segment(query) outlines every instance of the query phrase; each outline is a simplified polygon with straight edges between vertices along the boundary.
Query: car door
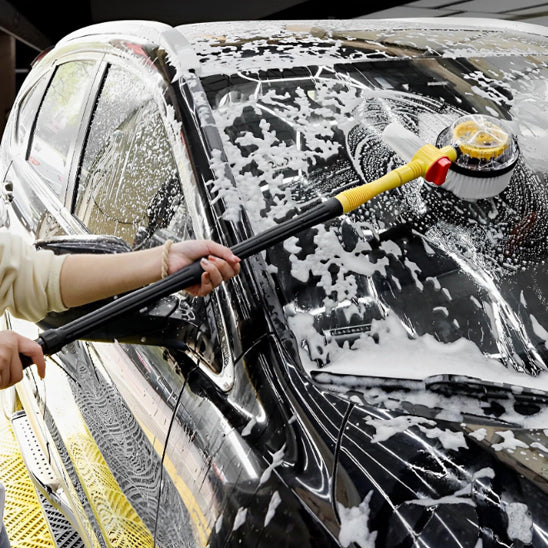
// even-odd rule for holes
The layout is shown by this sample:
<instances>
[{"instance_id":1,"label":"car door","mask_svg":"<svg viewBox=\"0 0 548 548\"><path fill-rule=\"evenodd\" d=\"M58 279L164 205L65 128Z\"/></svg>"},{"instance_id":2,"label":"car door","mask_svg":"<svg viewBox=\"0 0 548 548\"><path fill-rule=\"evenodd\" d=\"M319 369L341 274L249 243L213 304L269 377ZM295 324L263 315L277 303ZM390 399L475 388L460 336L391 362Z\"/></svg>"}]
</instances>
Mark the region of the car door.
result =
<instances>
[{"instance_id":1,"label":"car door","mask_svg":"<svg viewBox=\"0 0 548 548\"><path fill-rule=\"evenodd\" d=\"M133 249L161 244L168 237L175 239L193 236L188 223L188 214L181 186L181 177L187 176L176 162L177 134L169 131L174 121L166 113L164 101L167 88L159 86L153 70L145 75L120 64L114 58L109 60L88 131L75 181L72 200L74 217L91 233L110 234L123 239ZM86 378L80 409L114 481L121 489L127 508L133 508L159 546L193 546L199 543L200 525L189 505L188 492L176 485L178 474L171 464L163 462L164 450L171 430L173 413L186 382L173 355L161 347L152 346L93 343L86 345L90 361L77 374L79 379ZM187 296L174 297L176 305L175 315L180 318L179 336L190 346L217 347L208 332L213 323L207 312L207 300L191 302ZM169 501L169 518L157 528L156 519L159 505L160 487ZM107 504L111 515L120 506L113 500ZM220 362L213 349L211 363ZM179 453L184 454L187 449L183 445Z\"/></svg>"},{"instance_id":2,"label":"car door","mask_svg":"<svg viewBox=\"0 0 548 548\"><path fill-rule=\"evenodd\" d=\"M177 322L177 337L186 350L148 346L92 343L88 348L95 368L78 373L78 378L105 377L92 393L108 394L118 407L112 414L127 421L114 427L98 412L106 403L98 396L96 417L95 438L118 481L123 477L116 470L128 472L124 493L146 523L154 522L155 541L161 546L189 546L206 545L214 529L229 515L234 520L239 500L230 499L235 484L244 478L256 484L265 467L222 412L226 399L234 398L235 409L243 402L247 420L265 413L250 386L244 368L239 368L240 381L237 389L233 389L235 329L229 284L223 284L210 297L195 299L183 293L172 296L175 304L169 320ZM176 161L183 145L179 133L169 133L175 122L162 112L162 100L149 93L147 84L136 74L113 62L108 68L90 127L75 185L73 214L92 232L114 234L135 248L158 244L168 237L175 240L195 237L205 226L204 218L190 214L187 200L200 198L183 194L182 181L190 175ZM122 441L126 449L120 450L120 430L131 433L130 439ZM144 505L144 500L155 501L156 506ZM153 489L160 487L159 500ZM217 392L223 394L220 400L214 397Z\"/></svg>"},{"instance_id":3,"label":"car door","mask_svg":"<svg viewBox=\"0 0 548 548\"><path fill-rule=\"evenodd\" d=\"M19 148L13 149L5 180L14 182L13 224L30 239L89 232L115 234L131 244L153 245L159 243L152 235L167 224L177 205L178 171L171 154L162 116L154 93L157 82L148 87L144 78L115 64L99 64L100 56L79 55L47 70L29 92L27 133L16 132L12 139ZM42 382L31 371L20 388L30 416L40 415L38 428L46 439L50 458L63 476L84 538L104 538L109 544L123 538L131 545L152 545L161 479L161 455L170 422L171 408L180 387L166 380L173 372L160 347L126 347L116 344L91 344L78 342L68 346L55 356L56 365L48 367L48 374ZM166 526L157 536L160 546L180 546ZM185 506L178 508L178 525L184 522Z\"/></svg>"},{"instance_id":4,"label":"car door","mask_svg":"<svg viewBox=\"0 0 548 548\"><path fill-rule=\"evenodd\" d=\"M65 194L72 164L72 157L78 145L82 123L88 112L89 100L93 92L100 56L92 55L88 58L71 57L41 65L26 82L16 103L3 139L2 173L4 188L10 203L8 225L11 230L32 241L44 226L49 225L55 234L69 231L74 224L64 206ZM22 381L15 387L35 436L57 477L48 487L54 507L63 508L65 516L79 532L84 542L95 545L98 529L88 516L80 482L70 456L74 443L79 414L66 380L61 359L48 360L48 378L42 382L31 367ZM12 317L7 312L3 324L31 338L37 338L37 330L34 324ZM61 417L74 421L70 427L72 433L64 435L50 409L58 409ZM66 110L67 116L60 116Z\"/></svg>"}]
</instances>

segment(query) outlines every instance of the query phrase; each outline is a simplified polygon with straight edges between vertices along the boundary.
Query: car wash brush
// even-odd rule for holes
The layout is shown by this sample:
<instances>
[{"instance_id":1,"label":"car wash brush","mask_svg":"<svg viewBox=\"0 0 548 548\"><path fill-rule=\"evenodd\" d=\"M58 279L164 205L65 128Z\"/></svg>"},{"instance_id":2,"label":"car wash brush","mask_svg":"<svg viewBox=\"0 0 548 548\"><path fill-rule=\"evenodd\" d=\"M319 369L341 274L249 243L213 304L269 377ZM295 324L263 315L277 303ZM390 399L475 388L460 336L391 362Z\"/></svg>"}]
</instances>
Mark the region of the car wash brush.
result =
<instances>
[{"instance_id":1,"label":"car wash brush","mask_svg":"<svg viewBox=\"0 0 548 548\"><path fill-rule=\"evenodd\" d=\"M519 156L518 144L507 122L485 115L465 115L457 119L448 127L439 133L436 142L436 147L451 148L456 151L456 158L452 160L449 170L443 183L432 180L426 173L425 180L438 185L443 184L443 188L450 191L461 199L471 201L496 196L508 186ZM403 159L408 162L415 150L423 144L422 139L397 122L393 122L384 129L382 136L383 141Z\"/></svg>"}]
</instances>

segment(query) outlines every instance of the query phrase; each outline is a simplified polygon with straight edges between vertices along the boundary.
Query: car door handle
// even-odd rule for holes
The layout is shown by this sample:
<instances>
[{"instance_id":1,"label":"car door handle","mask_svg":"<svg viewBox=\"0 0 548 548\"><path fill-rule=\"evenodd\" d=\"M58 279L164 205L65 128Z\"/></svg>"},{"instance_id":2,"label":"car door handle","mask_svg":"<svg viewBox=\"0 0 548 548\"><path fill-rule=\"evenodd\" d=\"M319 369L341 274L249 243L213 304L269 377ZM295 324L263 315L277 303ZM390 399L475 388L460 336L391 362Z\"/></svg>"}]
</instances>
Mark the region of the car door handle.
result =
<instances>
[{"instance_id":1,"label":"car door handle","mask_svg":"<svg viewBox=\"0 0 548 548\"><path fill-rule=\"evenodd\" d=\"M3 194L4 196L9 202L13 201L13 183L10 181L4 181L3 186Z\"/></svg>"}]
</instances>

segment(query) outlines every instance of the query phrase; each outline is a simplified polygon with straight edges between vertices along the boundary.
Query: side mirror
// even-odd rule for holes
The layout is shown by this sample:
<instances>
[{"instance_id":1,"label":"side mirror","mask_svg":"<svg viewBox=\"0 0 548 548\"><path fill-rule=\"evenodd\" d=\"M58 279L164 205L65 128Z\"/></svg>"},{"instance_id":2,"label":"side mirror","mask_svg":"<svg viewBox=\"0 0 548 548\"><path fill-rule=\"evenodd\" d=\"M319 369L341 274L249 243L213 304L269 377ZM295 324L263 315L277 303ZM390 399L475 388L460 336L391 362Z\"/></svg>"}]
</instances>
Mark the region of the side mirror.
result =
<instances>
[{"instance_id":1,"label":"side mirror","mask_svg":"<svg viewBox=\"0 0 548 548\"><path fill-rule=\"evenodd\" d=\"M72 236L65 235L36 241L34 245L38 249L47 249L52 251L56 254L79 253L90 253L94 254L115 253L119 253L131 251L131 247L122 239L118 237L110 235L99 235L88 234L84 235Z\"/></svg>"}]
</instances>

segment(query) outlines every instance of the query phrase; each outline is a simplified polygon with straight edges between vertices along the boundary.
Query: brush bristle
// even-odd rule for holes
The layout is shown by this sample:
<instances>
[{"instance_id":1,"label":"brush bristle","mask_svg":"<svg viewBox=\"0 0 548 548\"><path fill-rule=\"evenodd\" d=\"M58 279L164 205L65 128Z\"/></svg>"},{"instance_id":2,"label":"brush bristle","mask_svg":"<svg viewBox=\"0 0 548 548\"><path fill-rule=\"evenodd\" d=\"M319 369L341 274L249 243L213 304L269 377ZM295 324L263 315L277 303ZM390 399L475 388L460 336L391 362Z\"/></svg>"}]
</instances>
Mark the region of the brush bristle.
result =
<instances>
[{"instance_id":1,"label":"brush bristle","mask_svg":"<svg viewBox=\"0 0 548 548\"><path fill-rule=\"evenodd\" d=\"M489 177L487 178L470 176L450 170L446 180L441 187L450 191L458 197L468 201L474 201L493 197L501 193L509 185L512 174L512 170L496 177Z\"/></svg>"}]
</instances>

